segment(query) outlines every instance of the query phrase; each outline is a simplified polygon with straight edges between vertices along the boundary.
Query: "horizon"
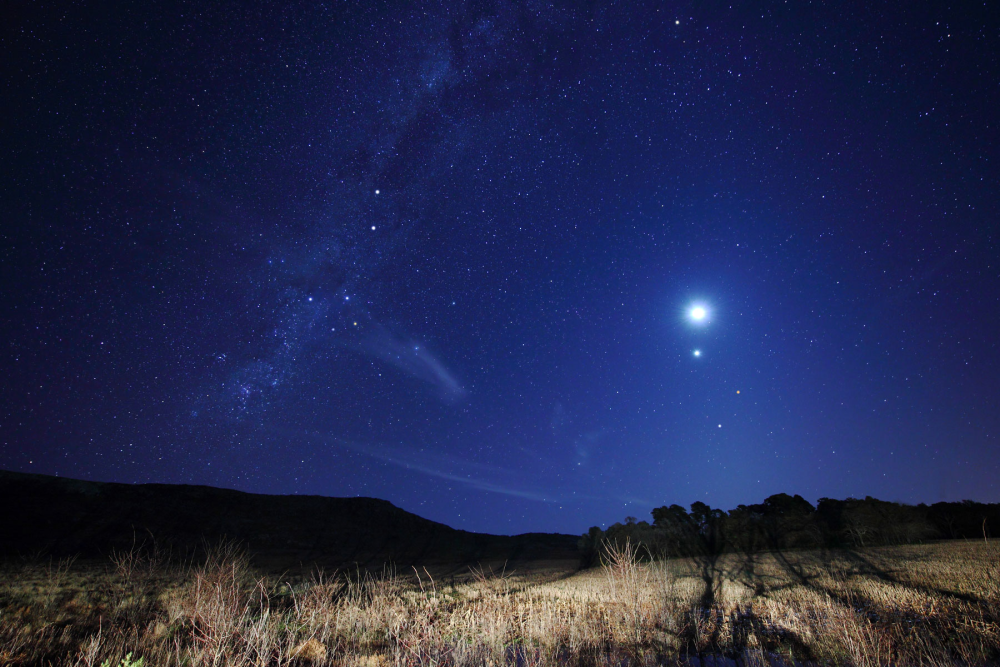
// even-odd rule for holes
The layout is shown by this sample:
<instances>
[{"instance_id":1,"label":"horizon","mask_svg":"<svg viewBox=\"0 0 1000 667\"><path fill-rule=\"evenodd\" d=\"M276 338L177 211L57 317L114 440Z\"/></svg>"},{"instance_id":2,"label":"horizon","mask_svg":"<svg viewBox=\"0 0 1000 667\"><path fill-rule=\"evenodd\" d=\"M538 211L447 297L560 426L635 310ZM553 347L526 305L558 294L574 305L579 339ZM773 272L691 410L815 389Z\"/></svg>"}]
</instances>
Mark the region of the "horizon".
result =
<instances>
[{"instance_id":1,"label":"horizon","mask_svg":"<svg viewBox=\"0 0 1000 667\"><path fill-rule=\"evenodd\" d=\"M166 486L188 486L279 498L300 496L336 499L358 499L388 502L397 508L419 517L443 524L456 530L466 530L419 514L408 508L399 506L383 498L368 496L332 496L321 494L279 493L263 493L248 491L233 487L216 486L201 484L150 482L123 482L65 477L58 474L48 475L36 473L25 473L0 469L0 474L4 472L62 479L69 481L99 484L120 484L128 486L153 485ZM844 502L853 500L860 501L871 499L911 507L930 507L938 503L926 502L907 503L902 501L867 496L860 498L851 497L839 498L830 498L824 497L816 499L802 498L817 510L821 500L830 500ZM470 531L478 533L500 536L513 536L529 534L553 534L586 536L586 530L578 532L556 530L554 531L528 531L520 533L500 533L485 531ZM728 514L745 506L754 506L764 502L774 495L785 495L789 497L802 497L797 494L778 493L766 498L761 498L756 502L746 502L730 508L715 507L711 509L721 510ZM633 516L623 516L616 520L605 523L588 525L588 529L595 526L606 529L612 526L625 524L627 519L635 518L639 524L643 522L652 523L650 520ZM968 502L978 502L968 499L951 501L936 501L942 503L962 504ZM693 503L676 503L686 510L690 509ZM989 505L1000 505L1000 503L983 503ZM656 508L650 508L649 515ZM674 503L664 503L662 507Z\"/></svg>"},{"instance_id":2,"label":"horizon","mask_svg":"<svg viewBox=\"0 0 1000 667\"><path fill-rule=\"evenodd\" d=\"M638 3L630 6L527 3L261 6L255 13L226 0L199 7L113 3L98 13L79 7L12 7L0 44L6 86L0 148L11 175L0 189L0 322L6 343L0 356L0 469L122 482L187 483L274 494L378 498L454 528L497 534L564 531L575 534L671 503L735 507L785 492L809 499L874 496L907 502L1000 501L1000 345L1000 132L1000 12L992 6L814 6Z\"/></svg>"}]
</instances>

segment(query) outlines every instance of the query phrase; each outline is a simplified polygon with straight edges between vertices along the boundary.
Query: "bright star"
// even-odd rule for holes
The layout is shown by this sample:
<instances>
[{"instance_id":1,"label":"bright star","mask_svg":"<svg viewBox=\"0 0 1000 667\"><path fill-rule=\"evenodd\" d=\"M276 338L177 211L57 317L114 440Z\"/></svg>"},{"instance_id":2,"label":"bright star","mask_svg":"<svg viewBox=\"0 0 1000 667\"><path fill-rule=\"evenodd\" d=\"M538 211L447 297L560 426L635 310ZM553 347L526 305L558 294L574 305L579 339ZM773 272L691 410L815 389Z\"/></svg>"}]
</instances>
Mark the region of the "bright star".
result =
<instances>
[{"instance_id":1,"label":"bright star","mask_svg":"<svg viewBox=\"0 0 1000 667\"><path fill-rule=\"evenodd\" d=\"M701 355L701 351L697 349L693 351L693 356L698 357L702 356Z\"/></svg>"},{"instance_id":2,"label":"bright star","mask_svg":"<svg viewBox=\"0 0 1000 667\"><path fill-rule=\"evenodd\" d=\"M706 309L702 306L696 306L690 309L690 314L691 318L696 321L701 321L705 319L707 315Z\"/></svg>"}]
</instances>

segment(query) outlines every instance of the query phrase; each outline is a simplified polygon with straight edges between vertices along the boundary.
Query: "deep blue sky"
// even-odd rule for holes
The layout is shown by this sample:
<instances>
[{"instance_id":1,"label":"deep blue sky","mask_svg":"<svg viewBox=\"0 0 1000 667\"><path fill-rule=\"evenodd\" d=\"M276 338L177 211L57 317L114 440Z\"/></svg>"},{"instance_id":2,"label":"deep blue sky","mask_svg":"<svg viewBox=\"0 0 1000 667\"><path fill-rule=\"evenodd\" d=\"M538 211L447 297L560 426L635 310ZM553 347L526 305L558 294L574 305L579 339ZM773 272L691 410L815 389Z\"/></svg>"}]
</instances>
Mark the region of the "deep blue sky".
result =
<instances>
[{"instance_id":1,"label":"deep blue sky","mask_svg":"<svg viewBox=\"0 0 1000 667\"><path fill-rule=\"evenodd\" d=\"M1000 13L994 3L589 3L240 3L235 2L5 3L0 48L0 334L0 468L108 481L210 484L258 492L374 496L459 528L505 533L534 530L578 532L665 504L700 500L726 509L783 491L816 498L872 495L900 501L1000 500ZM708 305L709 321L697 327L685 315L695 301Z\"/></svg>"}]
</instances>

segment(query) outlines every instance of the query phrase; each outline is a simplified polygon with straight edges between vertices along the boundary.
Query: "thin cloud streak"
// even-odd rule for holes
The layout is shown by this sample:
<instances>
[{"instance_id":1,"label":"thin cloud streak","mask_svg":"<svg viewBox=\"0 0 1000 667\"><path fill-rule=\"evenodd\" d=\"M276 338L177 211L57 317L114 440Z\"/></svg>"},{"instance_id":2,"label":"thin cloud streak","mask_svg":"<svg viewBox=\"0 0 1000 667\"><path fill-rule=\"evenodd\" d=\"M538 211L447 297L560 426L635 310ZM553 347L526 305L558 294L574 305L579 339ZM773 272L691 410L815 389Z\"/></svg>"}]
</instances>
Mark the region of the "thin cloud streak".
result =
<instances>
[{"instance_id":1,"label":"thin cloud streak","mask_svg":"<svg viewBox=\"0 0 1000 667\"><path fill-rule=\"evenodd\" d=\"M489 481L481 478L457 473L452 470L475 470L481 473L524 478L528 474L523 471L502 468L472 461L466 461L424 450L412 451L382 443L364 443L329 434L299 431L272 425L269 430L284 436L303 435L328 445L333 444L343 449L396 466L441 479L460 483L473 489L549 504L564 504L584 501L619 502L653 506L651 501L629 495L596 495L580 493L542 494L531 490ZM584 480L589 484L598 481L591 475L587 475Z\"/></svg>"},{"instance_id":2,"label":"thin cloud streak","mask_svg":"<svg viewBox=\"0 0 1000 667\"><path fill-rule=\"evenodd\" d=\"M421 460L417 460L415 455L387 445L366 446L340 438L331 438L339 445L354 452L380 460L387 463L443 479L460 483L475 489L541 502L551 503L566 502L563 498L543 495L534 492L493 483L480 479L458 474L429 465ZM429 454L421 453L421 459L431 458Z\"/></svg>"},{"instance_id":3,"label":"thin cloud streak","mask_svg":"<svg viewBox=\"0 0 1000 667\"><path fill-rule=\"evenodd\" d=\"M425 344L411 340L407 341L395 336L384 327L378 326L374 334L361 343L362 350L398 368L407 374L430 384L436 388L443 399L449 402L455 402L465 395L465 390L453 373L431 352Z\"/></svg>"},{"instance_id":4,"label":"thin cloud streak","mask_svg":"<svg viewBox=\"0 0 1000 667\"><path fill-rule=\"evenodd\" d=\"M490 467L475 463L460 461L431 454L427 452L411 453L385 444L362 444L336 437L328 438L345 449L394 465L442 479L457 482L475 489L544 503L569 503L586 500L605 500L605 498L584 494L544 495L533 491L488 481L478 478L449 471L444 468L470 468L502 473L511 476L524 475L517 471ZM429 464L425 461L436 458L443 459L440 466Z\"/></svg>"}]
</instances>

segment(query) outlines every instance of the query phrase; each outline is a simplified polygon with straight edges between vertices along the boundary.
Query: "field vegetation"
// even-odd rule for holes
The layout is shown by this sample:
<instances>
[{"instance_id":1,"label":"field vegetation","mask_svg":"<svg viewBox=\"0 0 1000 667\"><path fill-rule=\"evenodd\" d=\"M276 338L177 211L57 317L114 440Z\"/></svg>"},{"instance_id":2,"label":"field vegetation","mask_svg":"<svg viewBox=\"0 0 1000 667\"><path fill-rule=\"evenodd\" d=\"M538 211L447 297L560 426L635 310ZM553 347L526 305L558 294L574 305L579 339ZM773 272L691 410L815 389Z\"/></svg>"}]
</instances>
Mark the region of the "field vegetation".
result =
<instances>
[{"instance_id":1,"label":"field vegetation","mask_svg":"<svg viewBox=\"0 0 1000 667\"><path fill-rule=\"evenodd\" d=\"M88 666L151 665L358 665L371 667L395 665L617 665L692 664L969 665L996 664L1000 657L1000 543L983 539L907 546L705 554L655 560L630 543L604 543L598 564L585 570L538 566L529 569L475 568L461 576L442 576L426 570L322 573L301 577L257 572L243 552L229 544L198 563L174 563L143 547L115 554L109 563L37 560L8 563L0 576L0 664Z\"/></svg>"}]
</instances>

